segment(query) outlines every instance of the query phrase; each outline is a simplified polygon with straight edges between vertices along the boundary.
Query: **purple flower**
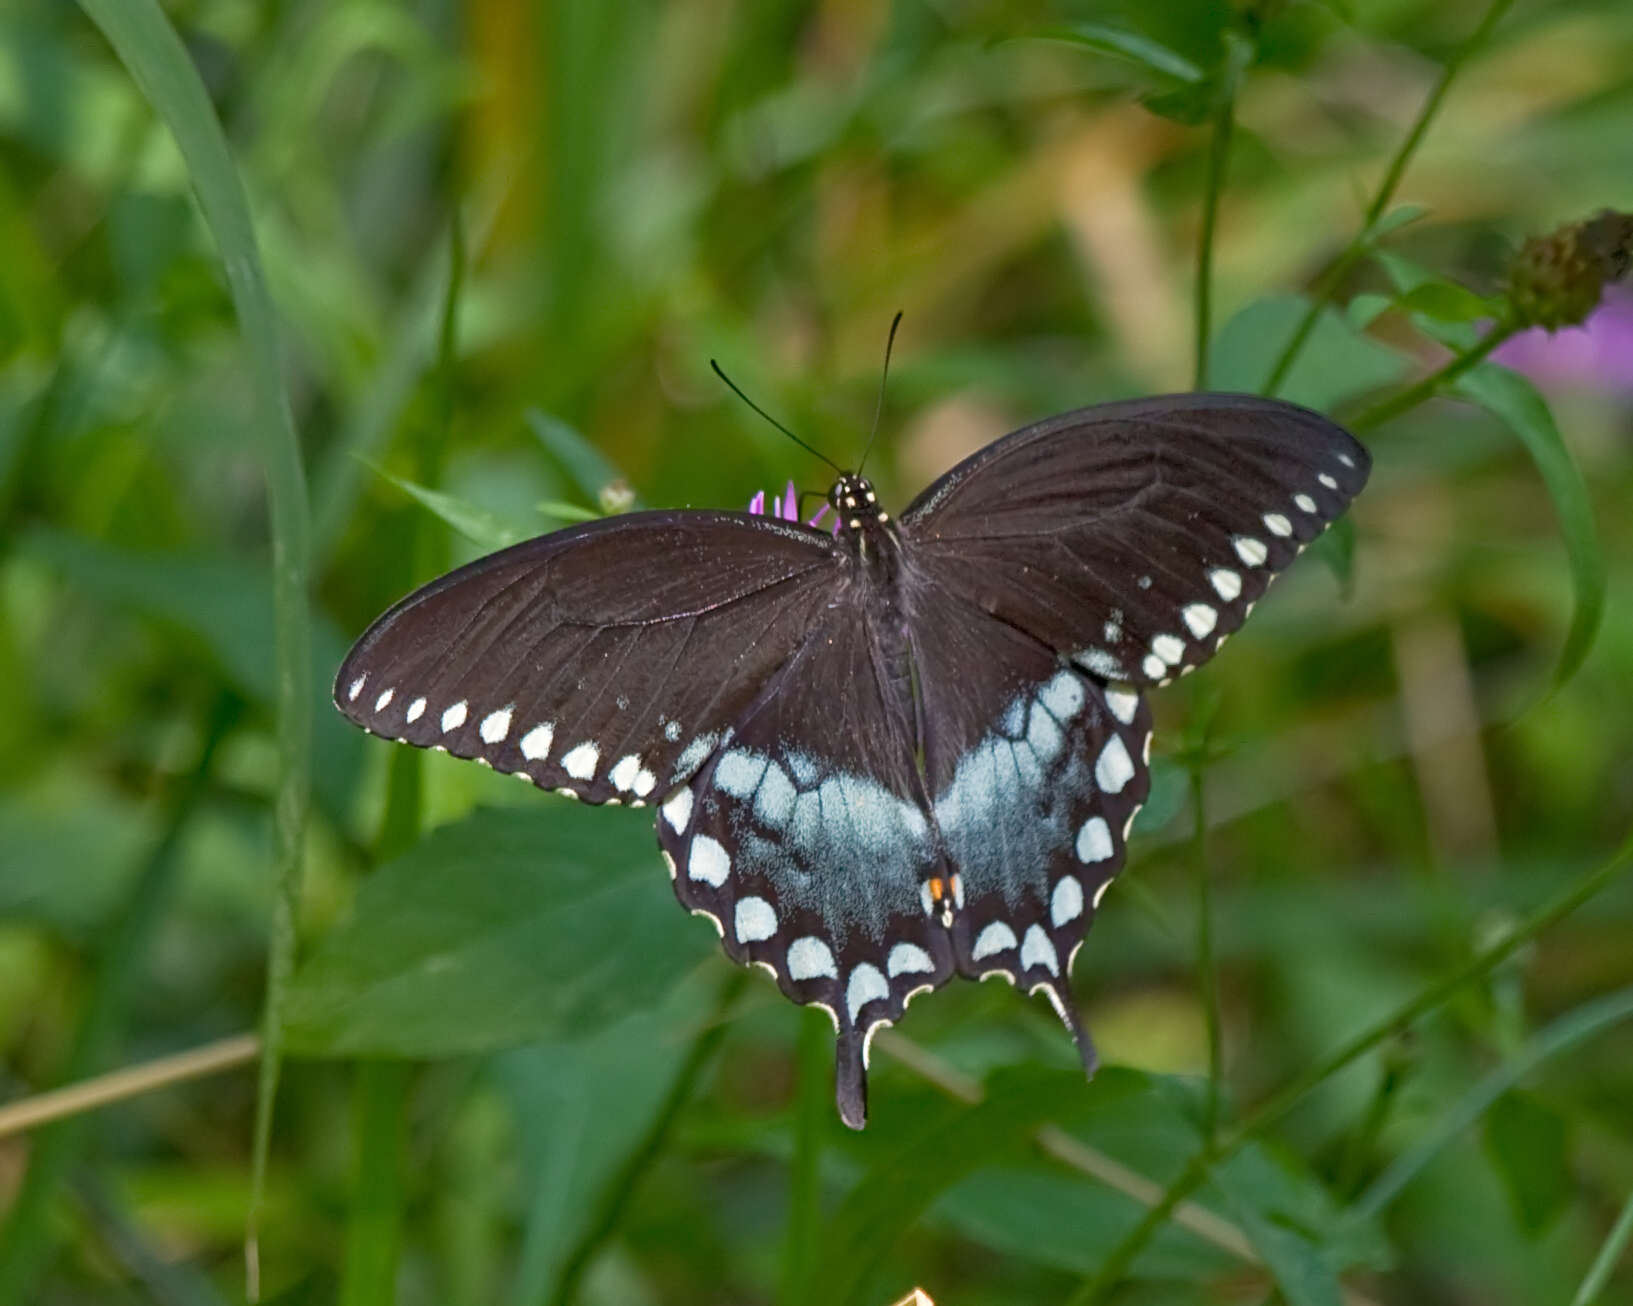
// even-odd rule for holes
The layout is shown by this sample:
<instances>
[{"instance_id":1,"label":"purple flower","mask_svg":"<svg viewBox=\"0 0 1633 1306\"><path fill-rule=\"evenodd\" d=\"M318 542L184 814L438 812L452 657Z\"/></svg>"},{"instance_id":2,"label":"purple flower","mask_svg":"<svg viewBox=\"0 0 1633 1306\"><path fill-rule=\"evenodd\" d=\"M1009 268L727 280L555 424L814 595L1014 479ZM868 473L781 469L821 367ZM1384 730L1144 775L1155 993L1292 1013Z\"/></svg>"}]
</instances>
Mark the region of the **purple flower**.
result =
<instances>
[{"instance_id":1,"label":"purple flower","mask_svg":"<svg viewBox=\"0 0 1633 1306\"><path fill-rule=\"evenodd\" d=\"M794 522L799 522L798 493L790 479L783 495L772 497L769 513L766 504L766 494L763 490L756 493L748 505L748 512L753 515L770 515L779 519ZM807 524L813 527L819 526L831 508L825 502ZM839 522L836 517L831 531L837 535Z\"/></svg>"},{"instance_id":2,"label":"purple flower","mask_svg":"<svg viewBox=\"0 0 1633 1306\"><path fill-rule=\"evenodd\" d=\"M1564 327L1552 332L1540 327L1522 332L1500 346L1493 354L1493 360L1524 374L1545 386L1587 389L1633 397L1633 290L1609 285L1600 304L1580 326Z\"/></svg>"}]
</instances>

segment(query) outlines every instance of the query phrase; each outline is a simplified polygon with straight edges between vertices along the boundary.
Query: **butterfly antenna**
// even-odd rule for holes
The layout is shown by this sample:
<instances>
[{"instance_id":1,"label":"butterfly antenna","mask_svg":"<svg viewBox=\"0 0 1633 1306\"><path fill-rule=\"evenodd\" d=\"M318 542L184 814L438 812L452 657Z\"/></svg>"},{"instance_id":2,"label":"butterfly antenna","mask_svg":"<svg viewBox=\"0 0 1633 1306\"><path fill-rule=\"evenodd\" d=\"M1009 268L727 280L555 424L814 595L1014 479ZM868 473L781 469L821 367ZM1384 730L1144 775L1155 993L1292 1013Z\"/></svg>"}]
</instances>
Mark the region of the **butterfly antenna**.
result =
<instances>
[{"instance_id":1,"label":"butterfly antenna","mask_svg":"<svg viewBox=\"0 0 1633 1306\"><path fill-rule=\"evenodd\" d=\"M886 385L894 340L904 313L899 309L892 322L889 332L875 414L869 438L858 466L857 474L859 475L876 437L880 422L886 391Z\"/></svg>"},{"instance_id":2,"label":"butterfly antenna","mask_svg":"<svg viewBox=\"0 0 1633 1306\"><path fill-rule=\"evenodd\" d=\"M843 469L799 437L749 398L724 372L716 360L711 359L710 363L713 370L734 394L761 417L806 451L818 458L840 475L844 475Z\"/></svg>"}]
</instances>

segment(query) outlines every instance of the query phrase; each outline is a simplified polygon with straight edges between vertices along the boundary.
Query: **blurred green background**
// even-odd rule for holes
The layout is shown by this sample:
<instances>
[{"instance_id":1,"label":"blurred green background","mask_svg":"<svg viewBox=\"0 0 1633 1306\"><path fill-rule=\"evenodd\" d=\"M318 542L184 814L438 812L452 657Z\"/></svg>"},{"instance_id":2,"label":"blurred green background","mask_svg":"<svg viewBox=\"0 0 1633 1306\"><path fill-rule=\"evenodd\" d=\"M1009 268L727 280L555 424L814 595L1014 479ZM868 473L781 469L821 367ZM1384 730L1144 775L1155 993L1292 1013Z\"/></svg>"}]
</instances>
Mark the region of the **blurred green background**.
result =
<instances>
[{"instance_id":1,"label":"blurred green background","mask_svg":"<svg viewBox=\"0 0 1633 1306\"><path fill-rule=\"evenodd\" d=\"M1507 348L1552 407L1433 401L1367 434L1377 465L1347 538L1304 559L1211 667L1158 696L1157 781L1130 863L1078 963L1075 987L1108 1068L1087 1088L1051 1011L1001 986L950 985L877 1045L871 1126L853 1137L833 1118L827 1022L788 1006L758 974L737 993L707 925L676 910L642 813L585 810L443 757L396 752L341 723L326 694L344 647L397 595L495 542L555 527L619 477L648 505L743 505L758 488L827 488L823 470L725 393L707 359L839 462L865 439L890 315L905 310L873 475L894 508L963 455L1021 422L1089 402L1192 385L1196 260L1218 91L1241 69L1214 251L1212 385L1259 388L1315 283L1335 294L1284 392L1342 415L1435 365L1474 329L1520 240L1633 200L1633 9L1622 0L1514 3L1463 64L1402 181L1385 246L1324 283L1431 90L1490 8L1467 0L1003 4L972 0L608 3L603 0L193 0L164 6L220 120L250 203L310 499L312 776L285 1065L258 1228L262 1292L290 1303L889 1303L920 1283L941 1306L1070 1300L1209 1126L1208 1031L1196 960L1198 855L1210 875L1227 1123L1470 955L1615 847L1633 814L1633 297L1613 294L1586 329ZM0 32L0 1102L214 1042L258 1023L278 881L279 684L264 453L266 352L242 331L187 159L152 104L185 104L174 83L137 80L82 9L54 0L8 0ZM1513 1303L1633 1300L1633 1269L1588 1274L1633 1186L1633 890L1621 882L1329 1081L1199 1190L1208 1219L1161 1231L1106 1300L1122 1303ZM248 1064L0 1141L0 1303L240 1302L257 1084ZM1542 702L1574 618L1584 634L1603 566L1603 623L1577 675ZM1201 853L1186 768L1205 753Z\"/></svg>"}]
</instances>

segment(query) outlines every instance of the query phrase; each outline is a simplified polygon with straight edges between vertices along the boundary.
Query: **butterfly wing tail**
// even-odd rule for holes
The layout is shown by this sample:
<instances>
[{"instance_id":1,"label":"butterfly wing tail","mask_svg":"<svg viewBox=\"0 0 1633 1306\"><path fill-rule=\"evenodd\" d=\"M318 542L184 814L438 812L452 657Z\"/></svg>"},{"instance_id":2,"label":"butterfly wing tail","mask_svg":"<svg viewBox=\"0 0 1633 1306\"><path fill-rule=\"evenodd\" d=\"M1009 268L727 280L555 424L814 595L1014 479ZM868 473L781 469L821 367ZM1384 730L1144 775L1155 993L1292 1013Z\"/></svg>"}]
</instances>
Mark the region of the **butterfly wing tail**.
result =
<instances>
[{"instance_id":1,"label":"butterfly wing tail","mask_svg":"<svg viewBox=\"0 0 1633 1306\"><path fill-rule=\"evenodd\" d=\"M867 1036L848 1026L839 1034L836 1046L835 1071L836 1103L842 1122L852 1130L863 1130L867 1121Z\"/></svg>"}]
</instances>

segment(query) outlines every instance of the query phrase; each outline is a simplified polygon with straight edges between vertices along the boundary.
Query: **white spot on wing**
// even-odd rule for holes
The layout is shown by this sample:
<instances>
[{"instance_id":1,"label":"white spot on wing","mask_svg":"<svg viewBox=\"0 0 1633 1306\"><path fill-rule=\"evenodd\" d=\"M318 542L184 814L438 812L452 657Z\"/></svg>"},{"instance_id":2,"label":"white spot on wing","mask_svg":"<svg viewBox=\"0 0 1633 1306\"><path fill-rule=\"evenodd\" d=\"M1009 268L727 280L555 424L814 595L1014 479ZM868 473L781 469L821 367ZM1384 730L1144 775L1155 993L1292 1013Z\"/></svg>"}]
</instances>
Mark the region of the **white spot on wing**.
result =
<instances>
[{"instance_id":1,"label":"white spot on wing","mask_svg":"<svg viewBox=\"0 0 1633 1306\"><path fill-rule=\"evenodd\" d=\"M1264 543L1252 537L1238 536L1233 542L1237 554L1247 566L1259 566L1264 564L1268 556L1268 549Z\"/></svg>"},{"instance_id":2,"label":"white spot on wing","mask_svg":"<svg viewBox=\"0 0 1633 1306\"><path fill-rule=\"evenodd\" d=\"M1347 467L1354 469L1356 465L1353 459L1348 455L1344 453L1340 453L1336 455L1338 461Z\"/></svg>"},{"instance_id":3,"label":"white spot on wing","mask_svg":"<svg viewBox=\"0 0 1633 1306\"><path fill-rule=\"evenodd\" d=\"M479 734L485 743L494 744L503 741L508 735L512 718L512 708L508 706L487 715L479 727Z\"/></svg>"},{"instance_id":4,"label":"white spot on wing","mask_svg":"<svg viewBox=\"0 0 1633 1306\"><path fill-rule=\"evenodd\" d=\"M1299 509L1307 514L1315 514L1319 511L1316 502L1309 496L1299 492L1293 496L1294 503Z\"/></svg>"},{"instance_id":5,"label":"white spot on wing","mask_svg":"<svg viewBox=\"0 0 1633 1306\"><path fill-rule=\"evenodd\" d=\"M615 788L622 792L628 792L633 789L636 776L640 769L640 759L638 755L630 754L619 759L610 770L608 775Z\"/></svg>"},{"instance_id":6,"label":"white spot on wing","mask_svg":"<svg viewBox=\"0 0 1633 1306\"><path fill-rule=\"evenodd\" d=\"M427 700L423 697L418 697L409 704L406 715L406 721L411 724L419 719L423 714L427 705Z\"/></svg>"},{"instance_id":7,"label":"white spot on wing","mask_svg":"<svg viewBox=\"0 0 1633 1306\"><path fill-rule=\"evenodd\" d=\"M1017 947L1017 941L1013 932L1007 924L1001 921L995 921L990 923L982 930L975 943L971 954L972 960L979 961L988 956Z\"/></svg>"},{"instance_id":8,"label":"white spot on wing","mask_svg":"<svg viewBox=\"0 0 1633 1306\"><path fill-rule=\"evenodd\" d=\"M1153 653L1168 665L1177 665L1182 661L1184 654L1184 642L1174 635L1160 634L1152 640L1151 648Z\"/></svg>"},{"instance_id":9,"label":"white spot on wing","mask_svg":"<svg viewBox=\"0 0 1633 1306\"><path fill-rule=\"evenodd\" d=\"M1041 965L1052 974L1059 974L1058 955L1053 943L1041 925L1033 924L1026 932L1020 955L1020 961L1023 969Z\"/></svg>"},{"instance_id":10,"label":"white spot on wing","mask_svg":"<svg viewBox=\"0 0 1633 1306\"><path fill-rule=\"evenodd\" d=\"M1076 847L1078 859L1086 864L1107 860L1113 855L1114 849L1109 826L1103 817L1095 816L1085 821L1077 836Z\"/></svg>"},{"instance_id":11,"label":"white spot on wing","mask_svg":"<svg viewBox=\"0 0 1633 1306\"><path fill-rule=\"evenodd\" d=\"M1125 684L1113 684L1108 686L1105 692L1105 698L1109 709L1117 720L1126 725L1132 722L1138 710L1139 701L1138 692Z\"/></svg>"},{"instance_id":12,"label":"white spot on wing","mask_svg":"<svg viewBox=\"0 0 1633 1306\"><path fill-rule=\"evenodd\" d=\"M734 913L734 926L736 938L742 943L761 941L773 937L777 928L777 919L774 909L765 899L755 896L751 896L738 899Z\"/></svg>"},{"instance_id":13,"label":"white spot on wing","mask_svg":"<svg viewBox=\"0 0 1633 1306\"><path fill-rule=\"evenodd\" d=\"M1279 513L1266 513L1262 519L1267 529L1275 536L1286 537L1292 535L1292 526L1288 518Z\"/></svg>"},{"instance_id":14,"label":"white spot on wing","mask_svg":"<svg viewBox=\"0 0 1633 1306\"><path fill-rule=\"evenodd\" d=\"M1134 775L1134 767L1125 745L1120 736L1113 735L1105 745L1096 763L1095 774L1098 785L1105 792L1115 794L1120 792Z\"/></svg>"},{"instance_id":15,"label":"white spot on wing","mask_svg":"<svg viewBox=\"0 0 1633 1306\"><path fill-rule=\"evenodd\" d=\"M1038 695L1039 702L1058 720L1065 721L1076 715L1082 708L1085 697L1084 690L1080 680L1074 673L1063 669L1044 685Z\"/></svg>"},{"instance_id":16,"label":"white spot on wing","mask_svg":"<svg viewBox=\"0 0 1633 1306\"><path fill-rule=\"evenodd\" d=\"M588 780L593 777L599 757L599 747L592 742L587 741L577 745L562 757L562 766L570 776L580 780Z\"/></svg>"},{"instance_id":17,"label":"white spot on wing","mask_svg":"<svg viewBox=\"0 0 1633 1306\"><path fill-rule=\"evenodd\" d=\"M1339 490L1339 482L1329 474L1324 472L1318 475L1318 479L1322 485L1331 490Z\"/></svg>"},{"instance_id":18,"label":"white spot on wing","mask_svg":"<svg viewBox=\"0 0 1633 1306\"><path fill-rule=\"evenodd\" d=\"M1217 612L1212 606L1202 603L1193 603L1182 609L1182 617L1195 636L1200 639L1211 633L1217 622Z\"/></svg>"},{"instance_id":19,"label":"white spot on wing","mask_svg":"<svg viewBox=\"0 0 1633 1306\"><path fill-rule=\"evenodd\" d=\"M889 984L876 966L865 962L856 966L851 972L846 991L846 1004L852 1023L856 1021L861 1010L868 1002L889 998Z\"/></svg>"},{"instance_id":20,"label":"white spot on wing","mask_svg":"<svg viewBox=\"0 0 1633 1306\"><path fill-rule=\"evenodd\" d=\"M1227 602L1233 601L1241 594L1242 584L1240 575L1235 571L1224 568L1217 568L1209 572L1209 581L1220 598Z\"/></svg>"},{"instance_id":21,"label":"white spot on wing","mask_svg":"<svg viewBox=\"0 0 1633 1306\"><path fill-rule=\"evenodd\" d=\"M682 787L660 809L665 820L677 834L684 833L691 815L693 803L693 793L689 787Z\"/></svg>"},{"instance_id":22,"label":"white spot on wing","mask_svg":"<svg viewBox=\"0 0 1633 1306\"><path fill-rule=\"evenodd\" d=\"M786 960L789 977L796 982L820 977L837 978L837 971L831 951L824 941L814 936L805 936L794 941L788 948Z\"/></svg>"},{"instance_id":23,"label":"white spot on wing","mask_svg":"<svg viewBox=\"0 0 1633 1306\"><path fill-rule=\"evenodd\" d=\"M553 739L553 725L549 723L541 723L527 732L520 741L520 748L523 756L529 760L541 760L547 756Z\"/></svg>"},{"instance_id":24,"label":"white spot on wing","mask_svg":"<svg viewBox=\"0 0 1633 1306\"><path fill-rule=\"evenodd\" d=\"M1160 681L1165 677L1167 670L1167 665L1161 658L1154 654L1148 654L1142 662L1142 669L1147 677L1154 681Z\"/></svg>"},{"instance_id":25,"label":"white spot on wing","mask_svg":"<svg viewBox=\"0 0 1633 1306\"><path fill-rule=\"evenodd\" d=\"M1122 679L1126 674L1120 661L1110 653L1097 648L1089 648L1073 655L1073 660L1093 674L1108 679Z\"/></svg>"},{"instance_id":26,"label":"white spot on wing","mask_svg":"<svg viewBox=\"0 0 1633 1306\"><path fill-rule=\"evenodd\" d=\"M467 717L468 710L466 701L462 700L448 707L442 714L441 719L442 732L447 733L463 725Z\"/></svg>"},{"instance_id":27,"label":"white spot on wing","mask_svg":"<svg viewBox=\"0 0 1633 1306\"><path fill-rule=\"evenodd\" d=\"M679 722L675 720L671 720L664 726L664 737L670 742L677 742L681 733L681 727Z\"/></svg>"},{"instance_id":28,"label":"white spot on wing","mask_svg":"<svg viewBox=\"0 0 1633 1306\"><path fill-rule=\"evenodd\" d=\"M367 679L367 673L365 672L357 677L351 684L348 690L348 701L355 701L360 695Z\"/></svg>"},{"instance_id":29,"label":"white spot on wing","mask_svg":"<svg viewBox=\"0 0 1633 1306\"><path fill-rule=\"evenodd\" d=\"M698 835L693 840L688 861L688 873L690 878L702 881L716 888L722 887L728 878L730 870L730 858L724 847L716 840L706 835Z\"/></svg>"},{"instance_id":30,"label":"white spot on wing","mask_svg":"<svg viewBox=\"0 0 1633 1306\"><path fill-rule=\"evenodd\" d=\"M380 694L376 701L374 710L378 712L382 711L387 707L394 697L394 688L388 688Z\"/></svg>"},{"instance_id":31,"label":"white spot on wing","mask_svg":"<svg viewBox=\"0 0 1633 1306\"><path fill-rule=\"evenodd\" d=\"M632 786L634 793L639 797L644 798L652 791L656 784L656 775L649 770L643 768L637 771Z\"/></svg>"},{"instance_id":32,"label":"white spot on wing","mask_svg":"<svg viewBox=\"0 0 1633 1306\"><path fill-rule=\"evenodd\" d=\"M887 970L891 978L910 973L933 973L935 964L926 950L914 944L904 942L895 944L888 955Z\"/></svg>"},{"instance_id":33,"label":"white spot on wing","mask_svg":"<svg viewBox=\"0 0 1633 1306\"><path fill-rule=\"evenodd\" d=\"M1068 875L1062 878L1056 885L1051 898L1051 921L1056 928L1060 928L1081 915L1083 907L1083 895L1081 885L1076 877Z\"/></svg>"}]
</instances>

